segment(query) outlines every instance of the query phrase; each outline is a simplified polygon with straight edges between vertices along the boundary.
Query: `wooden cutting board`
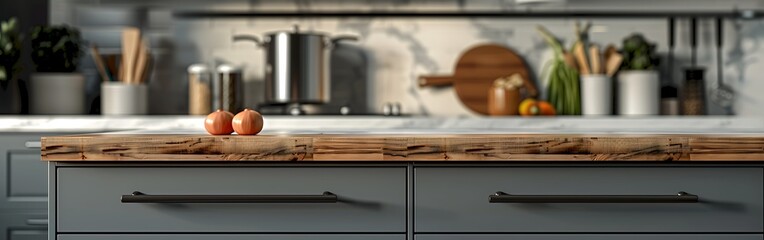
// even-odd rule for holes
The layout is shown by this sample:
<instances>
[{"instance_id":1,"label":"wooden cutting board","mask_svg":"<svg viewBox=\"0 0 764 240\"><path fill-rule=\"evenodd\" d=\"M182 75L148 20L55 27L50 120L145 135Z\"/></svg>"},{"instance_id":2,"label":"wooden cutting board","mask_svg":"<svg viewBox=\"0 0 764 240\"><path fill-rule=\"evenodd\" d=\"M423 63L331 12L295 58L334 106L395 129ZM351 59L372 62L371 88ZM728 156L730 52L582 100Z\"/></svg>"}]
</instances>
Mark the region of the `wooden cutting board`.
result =
<instances>
[{"instance_id":1,"label":"wooden cutting board","mask_svg":"<svg viewBox=\"0 0 764 240\"><path fill-rule=\"evenodd\" d=\"M482 44L472 47L463 53L457 62L452 76L421 76L419 80L420 87L453 85L456 93L461 102L472 111L488 116L488 92L496 79L510 76L514 74L520 74L522 77L529 96L534 97L539 93L530 78L528 68L523 59L512 50L504 46L493 44Z\"/></svg>"}]
</instances>

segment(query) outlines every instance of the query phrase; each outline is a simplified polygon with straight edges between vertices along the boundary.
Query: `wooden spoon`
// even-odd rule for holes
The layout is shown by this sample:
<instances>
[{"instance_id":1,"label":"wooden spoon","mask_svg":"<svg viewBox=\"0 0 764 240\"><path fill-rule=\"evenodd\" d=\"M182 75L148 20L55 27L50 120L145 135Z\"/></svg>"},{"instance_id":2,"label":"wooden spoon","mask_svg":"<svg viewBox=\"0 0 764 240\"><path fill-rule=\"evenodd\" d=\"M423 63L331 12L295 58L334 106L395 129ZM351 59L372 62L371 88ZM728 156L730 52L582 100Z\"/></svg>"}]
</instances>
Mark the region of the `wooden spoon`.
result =
<instances>
[{"instance_id":1,"label":"wooden spoon","mask_svg":"<svg viewBox=\"0 0 764 240\"><path fill-rule=\"evenodd\" d=\"M91 45L90 48L90 54L95 64L99 74L103 82L109 82L110 80L110 76L108 73L100 53L96 45Z\"/></svg>"},{"instance_id":2,"label":"wooden spoon","mask_svg":"<svg viewBox=\"0 0 764 240\"><path fill-rule=\"evenodd\" d=\"M591 64L591 68L592 74L600 74L604 73L603 64L600 53L600 49L598 45L592 43L589 49L589 53Z\"/></svg>"},{"instance_id":3,"label":"wooden spoon","mask_svg":"<svg viewBox=\"0 0 764 240\"><path fill-rule=\"evenodd\" d=\"M121 80L127 83L131 83L136 79L135 74L136 62L140 40L140 31L136 28L132 27L128 27L123 30L122 35L122 47L123 75L124 79Z\"/></svg>"},{"instance_id":4,"label":"wooden spoon","mask_svg":"<svg viewBox=\"0 0 764 240\"><path fill-rule=\"evenodd\" d=\"M583 43L579 43L575 45L574 50L574 56L576 57L581 75L587 75L591 74L591 72L585 51Z\"/></svg>"},{"instance_id":5,"label":"wooden spoon","mask_svg":"<svg viewBox=\"0 0 764 240\"><path fill-rule=\"evenodd\" d=\"M609 44L606 48L604 52L604 57L605 57L604 61L605 63L609 62L609 59L614 55L612 54L618 53L617 49L613 44Z\"/></svg>"},{"instance_id":6,"label":"wooden spoon","mask_svg":"<svg viewBox=\"0 0 764 240\"><path fill-rule=\"evenodd\" d=\"M619 69L623 60L623 56L619 53L615 52L608 58L606 65L606 74L607 76L612 78L614 75Z\"/></svg>"},{"instance_id":7,"label":"wooden spoon","mask_svg":"<svg viewBox=\"0 0 764 240\"><path fill-rule=\"evenodd\" d=\"M136 64L136 68L134 74L135 78L134 82L138 84L143 83L146 73L147 66L149 55L149 47L147 42L144 38L139 46L138 54Z\"/></svg>"}]
</instances>

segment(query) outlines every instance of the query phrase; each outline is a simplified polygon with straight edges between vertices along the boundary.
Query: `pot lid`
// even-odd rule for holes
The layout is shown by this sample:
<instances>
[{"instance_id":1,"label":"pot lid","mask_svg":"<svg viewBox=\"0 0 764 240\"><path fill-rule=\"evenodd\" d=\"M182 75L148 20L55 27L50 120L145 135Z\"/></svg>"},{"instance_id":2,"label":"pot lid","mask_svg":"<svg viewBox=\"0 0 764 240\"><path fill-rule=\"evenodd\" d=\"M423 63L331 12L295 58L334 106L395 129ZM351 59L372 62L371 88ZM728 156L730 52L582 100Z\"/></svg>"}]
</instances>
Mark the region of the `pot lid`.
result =
<instances>
[{"instance_id":1,"label":"pot lid","mask_svg":"<svg viewBox=\"0 0 764 240\"><path fill-rule=\"evenodd\" d=\"M293 25L293 30L289 31L287 30L268 32L264 34L271 36L273 35L284 34L305 35L324 36L328 36L328 34L327 33L309 30L310 31L301 31L299 27L299 25Z\"/></svg>"}]
</instances>

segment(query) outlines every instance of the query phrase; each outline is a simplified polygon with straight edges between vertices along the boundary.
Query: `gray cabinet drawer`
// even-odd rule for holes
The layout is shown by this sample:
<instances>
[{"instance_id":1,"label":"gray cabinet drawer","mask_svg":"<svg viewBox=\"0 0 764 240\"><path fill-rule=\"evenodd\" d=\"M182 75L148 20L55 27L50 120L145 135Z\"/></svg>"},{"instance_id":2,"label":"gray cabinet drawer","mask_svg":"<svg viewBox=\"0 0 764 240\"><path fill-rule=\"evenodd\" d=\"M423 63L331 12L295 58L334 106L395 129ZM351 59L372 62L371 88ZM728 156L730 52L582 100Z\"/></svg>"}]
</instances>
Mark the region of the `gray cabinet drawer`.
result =
<instances>
[{"instance_id":1,"label":"gray cabinet drawer","mask_svg":"<svg viewBox=\"0 0 764 240\"><path fill-rule=\"evenodd\" d=\"M386 234L378 235L346 234L329 234L325 235L313 234L226 234L222 235L208 234L193 234L153 235L141 234L119 235L91 234L86 235L70 234L57 235L57 240L209 240L213 239L218 240L405 240L406 236L402 234L398 235L390 235Z\"/></svg>"},{"instance_id":2,"label":"gray cabinet drawer","mask_svg":"<svg viewBox=\"0 0 764 240\"><path fill-rule=\"evenodd\" d=\"M10 135L0 134L0 209L45 209L47 200L47 167L45 163L40 160L40 155L39 144L40 138L43 134L31 134L14 134Z\"/></svg>"},{"instance_id":3,"label":"gray cabinet drawer","mask_svg":"<svg viewBox=\"0 0 764 240\"><path fill-rule=\"evenodd\" d=\"M139 232L143 233L160 232L266 232L270 233L285 232L405 232L406 214L406 169L402 167L372 167L368 168L336 167L219 167L215 168L191 167L91 167L64 167L57 169L57 224L59 233L74 232ZM151 195L202 195L218 200L223 195L288 195L319 195L326 191L334 194L339 198L337 203L215 203L170 203L121 203L121 195L128 195L135 191Z\"/></svg>"},{"instance_id":4,"label":"gray cabinet drawer","mask_svg":"<svg viewBox=\"0 0 764 240\"><path fill-rule=\"evenodd\" d=\"M43 213L39 214L29 213L18 213L10 214L4 213L6 214L0 214L0 235L0 239L17 240L47 240L47 216Z\"/></svg>"},{"instance_id":5,"label":"gray cabinet drawer","mask_svg":"<svg viewBox=\"0 0 764 240\"><path fill-rule=\"evenodd\" d=\"M428 233L449 232L485 232L504 233L543 232L763 232L764 220L763 171L759 168L702 168L680 167L648 168L627 167L571 168L479 168L417 167L415 171L415 231ZM515 195L663 195L672 195L682 191L699 196L699 203L489 203L489 196L499 191Z\"/></svg>"},{"instance_id":6,"label":"gray cabinet drawer","mask_svg":"<svg viewBox=\"0 0 764 240\"><path fill-rule=\"evenodd\" d=\"M505 240L763 240L764 236L753 234L709 234L705 235L697 234L672 234L668 235L650 234L577 234L573 235L569 234L545 234L523 235L507 235L483 234L477 235L455 234L448 235L429 234L425 235L419 235L415 236L415 240Z\"/></svg>"}]
</instances>

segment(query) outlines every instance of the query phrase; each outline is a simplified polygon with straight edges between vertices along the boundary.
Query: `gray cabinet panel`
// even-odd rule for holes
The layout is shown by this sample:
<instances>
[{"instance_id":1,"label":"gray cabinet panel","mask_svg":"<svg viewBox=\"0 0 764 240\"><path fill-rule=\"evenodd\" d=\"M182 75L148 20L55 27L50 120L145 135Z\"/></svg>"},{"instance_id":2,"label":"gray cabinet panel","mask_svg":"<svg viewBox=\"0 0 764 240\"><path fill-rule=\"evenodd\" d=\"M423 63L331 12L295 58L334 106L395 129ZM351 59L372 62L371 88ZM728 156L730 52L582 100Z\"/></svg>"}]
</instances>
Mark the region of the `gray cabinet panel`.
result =
<instances>
[{"instance_id":1,"label":"gray cabinet panel","mask_svg":"<svg viewBox=\"0 0 764 240\"><path fill-rule=\"evenodd\" d=\"M20 229L22 230L14 230L10 231L9 236L9 240L47 240L47 230L43 229L33 230L26 230Z\"/></svg>"},{"instance_id":2,"label":"gray cabinet panel","mask_svg":"<svg viewBox=\"0 0 764 240\"><path fill-rule=\"evenodd\" d=\"M537 168L479 168L417 167L415 171L415 231L428 233L451 232L490 232L499 233L546 232L756 232L762 232L764 223L764 180L762 168L680 168L676 167L654 168L625 167L621 168L557 168L553 167ZM518 203L489 203L489 195L498 191L521 195L670 195L682 191L700 196L700 203Z\"/></svg>"},{"instance_id":3,"label":"gray cabinet panel","mask_svg":"<svg viewBox=\"0 0 764 240\"><path fill-rule=\"evenodd\" d=\"M39 142L40 138L45 134L35 133L27 134L0 134L0 210L14 210L45 209L47 200L47 168L45 163L40 160L40 151L38 147L30 146L24 146L28 143Z\"/></svg>"},{"instance_id":4,"label":"gray cabinet panel","mask_svg":"<svg viewBox=\"0 0 764 240\"><path fill-rule=\"evenodd\" d=\"M29 201L45 202L47 195L47 170L46 163L40 160L40 153L37 151L10 151L8 155L8 183L7 185L9 198L29 199Z\"/></svg>"},{"instance_id":5,"label":"gray cabinet panel","mask_svg":"<svg viewBox=\"0 0 764 240\"><path fill-rule=\"evenodd\" d=\"M42 224L46 221L47 217L45 213L31 214L21 214L18 213L14 214L0 214L0 239L17 240L47 240L47 226Z\"/></svg>"},{"instance_id":6,"label":"gray cabinet panel","mask_svg":"<svg viewBox=\"0 0 764 240\"><path fill-rule=\"evenodd\" d=\"M137 234L123 235L87 234L89 235L65 234L57 235L57 240L213 240L302 240L405 240L406 238L404 234L396 235L376 235L344 234L340 235L334 234L330 235L308 234L303 235L301 234L233 234L218 235L212 234L196 234L192 235L188 234L158 235Z\"/></svg>"},{"instance_id":7,"label":"gray cabinet panel","mask_svg":"<svg viewBox=\"0 0 764 240\"><path fill-rule=\"evenodd\" d=\"M274 167L261 166L257 167L123 167L113 168L105 167L57 168L57 229L59 233L74 232L138 232L142 233L161 232L312 232L406 232L406 169L402 167ZM135 191L157 195L311 195L330 191L339 197L339 203L236 203L221 204L213 203L181 204L133 203L120 203L120 197Z\"/></svg>"},{"instance_id":8,"label":"gray cabinet panel","mask_svg":"<svg viewBox=\"0 0 764 240\"><path fill-rule=\"evenodd\" d=\"M764 236L753 234L710 234L706 235L696 234L672 234L668 235L650 234L581 234L569 235L562 234L554 235L550 234L528 235L496 235L492 234L486 235L481 234L477 235L453 234L448 235L428 234L426 235L416 235L414 240L763 240Z\"/></svg>"}]
</instances>

